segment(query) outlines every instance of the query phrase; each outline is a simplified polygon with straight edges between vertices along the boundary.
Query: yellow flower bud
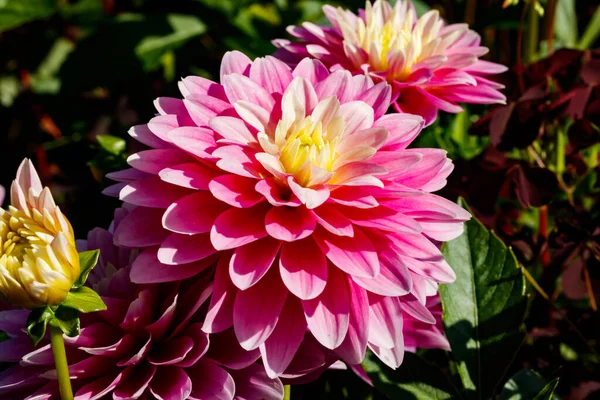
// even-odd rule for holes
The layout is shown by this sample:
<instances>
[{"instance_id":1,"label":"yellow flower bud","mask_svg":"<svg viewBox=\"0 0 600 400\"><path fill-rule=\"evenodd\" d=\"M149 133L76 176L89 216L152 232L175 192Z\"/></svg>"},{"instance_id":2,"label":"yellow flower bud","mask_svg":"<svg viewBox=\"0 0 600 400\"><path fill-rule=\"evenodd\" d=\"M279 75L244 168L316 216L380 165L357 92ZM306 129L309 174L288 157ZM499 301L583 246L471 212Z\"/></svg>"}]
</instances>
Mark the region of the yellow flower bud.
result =
<instances>
[{"instance_id":1,"label":"yellow flower bud","mask_svg":"<svg viewBox=\"0 0 600 400\"><path fill-rule=\"evenodd\" d=\"M17 172L17 178L11 186L11 204L7 212L0 208L0 296L17 307L32 308L48 305L57 305L62 302L80 273L79 256L76 249L73 230L69 222L55 204L49 189L43 186L35 169L30 160L24 159Z\"/></svg>"}]
</instances>

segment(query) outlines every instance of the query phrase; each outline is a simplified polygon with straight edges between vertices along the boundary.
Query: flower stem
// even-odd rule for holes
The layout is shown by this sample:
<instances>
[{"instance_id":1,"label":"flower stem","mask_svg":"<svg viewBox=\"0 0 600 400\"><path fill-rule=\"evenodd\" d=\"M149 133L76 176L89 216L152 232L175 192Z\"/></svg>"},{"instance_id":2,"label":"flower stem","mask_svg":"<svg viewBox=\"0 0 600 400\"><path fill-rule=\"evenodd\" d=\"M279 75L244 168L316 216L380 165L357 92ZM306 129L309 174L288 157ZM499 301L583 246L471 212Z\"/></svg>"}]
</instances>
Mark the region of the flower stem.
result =
<instances>
[{"instance_id":1,"label":"flower stem","mask_svg":"<svg viewBox=\"0 0 600 400\"><path fill-rule=\"evenodd\" d=\"M291 386L289 385L284 385L284 395L283 400L291 400Z\"/></svg>"},{"instance_id":2,"label":"flower stem","mask_svg":"<svg viewBox=\"0 0 600 400\"><path fill-rule=\"evenodd\" d=\"M64 343L63 335L62 331L58 328L51 326L50 331L51 344L53 352L57 374L60 393L62 400L73 400L73 394L70 381L68 365Z\"/></svg>"}]
</instances>

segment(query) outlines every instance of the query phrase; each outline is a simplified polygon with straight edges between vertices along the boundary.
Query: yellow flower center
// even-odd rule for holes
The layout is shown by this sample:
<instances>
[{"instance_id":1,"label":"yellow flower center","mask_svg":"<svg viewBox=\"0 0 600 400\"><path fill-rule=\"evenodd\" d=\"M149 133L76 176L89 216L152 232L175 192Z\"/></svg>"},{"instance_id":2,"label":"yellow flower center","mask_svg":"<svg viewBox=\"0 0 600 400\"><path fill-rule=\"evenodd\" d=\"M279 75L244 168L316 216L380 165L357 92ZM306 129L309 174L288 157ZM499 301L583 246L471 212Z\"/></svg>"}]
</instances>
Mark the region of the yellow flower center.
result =
<instances>
[{"instance_id":1,"label":"yellow flower center","mask_svg":"<svg viewBox=\"0 0 600 400\"><path fill-rule=\"evenodd\" d=\"M408 1L398 0L393 7L386 1L377 0L373 5L367 0L365 10L365 19L359 18L352 20L347 12L338 8L337 17L345 42L364 50L368 56L368 63L374 71L389 71L391 79L401 80L407 77L412 71L414 65L433 55L442 55L446 47L440 46L439 33L443 23L436 11L431 11L420 19L416 20Z\"/></svg>"},{"instance_id":2,"label":"yellow flower center","mask_svg":"<svg viewBox=\"0 0 600 400\"><path fill-rule=\"evenodd\" d=\"M287 173L292 174L301 185L307 185L310 180L312 167L316 167L330 172L336 157L335 148L338 141L337 138L331 141L327 140L323 128L322 121L314 122L309 115L305 119L294 124L288 131L285 142L281 149L280 160Z\"/></svg>"}]
</instances>

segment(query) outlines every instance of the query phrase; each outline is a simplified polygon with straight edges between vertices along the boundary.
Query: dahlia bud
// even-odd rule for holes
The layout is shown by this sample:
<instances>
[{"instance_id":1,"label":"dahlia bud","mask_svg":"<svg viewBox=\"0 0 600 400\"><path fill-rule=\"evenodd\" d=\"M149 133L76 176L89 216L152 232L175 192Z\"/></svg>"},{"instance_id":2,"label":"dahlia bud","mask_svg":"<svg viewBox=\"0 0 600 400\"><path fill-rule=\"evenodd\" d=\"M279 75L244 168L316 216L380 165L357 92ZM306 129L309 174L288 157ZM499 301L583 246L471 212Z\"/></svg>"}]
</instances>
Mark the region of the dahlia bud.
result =
<instances>
[{"instance_id":1,"label":"dahlia bud","mask_svg":"<svg viewBox=\"0 0 600 400\"><path fill-rule=\"evenodd\" d=\"M17 307L34 308L46 305L58 305L64 300L80 273L79 255L76 249L73 230L69 222L56 205L48 188L43 186L33 165L29 159L24 159L17 172L17 176L11 187L9 211L0 209L0 297Z\"/></svg>"}]
</instances>

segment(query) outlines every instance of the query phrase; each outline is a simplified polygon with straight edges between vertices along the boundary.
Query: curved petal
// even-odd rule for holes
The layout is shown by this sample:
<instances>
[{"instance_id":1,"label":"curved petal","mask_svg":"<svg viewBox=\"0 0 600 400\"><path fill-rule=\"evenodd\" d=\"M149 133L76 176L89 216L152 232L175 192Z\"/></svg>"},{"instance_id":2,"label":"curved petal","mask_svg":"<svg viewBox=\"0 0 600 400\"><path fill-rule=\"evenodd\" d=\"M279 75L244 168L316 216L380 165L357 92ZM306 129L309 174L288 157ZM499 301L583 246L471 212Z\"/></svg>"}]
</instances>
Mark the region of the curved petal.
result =
<instances>
[{"instance_id":1,"label":"curved petal","mask_svg":"<svg viewBox=\"0 0 600 400\"><path fill-rule=\"evenodd\" d=\"M326 257L311 237L306 239L284 244L281 253L279 262L281 278L288 289L296 296L303 300L306 300L314 298L321 294L325 287L327 281L328 269Z\"/></svg>"},{"instance_id":2,"label":"curved petal","mask_svg":"<svg viewBox=\"0 0 600 400\"><path fill-rule=\"evenodd\" d=\"M330 267L326 286L322 293L314 299L307 300L303 300L302 303L309 329L317 340L326 348L333 349L339 346L343 341L348 331L350 315L350 307L347 283L344 274L335 267Z\"/></svg>"}]
</instances>

